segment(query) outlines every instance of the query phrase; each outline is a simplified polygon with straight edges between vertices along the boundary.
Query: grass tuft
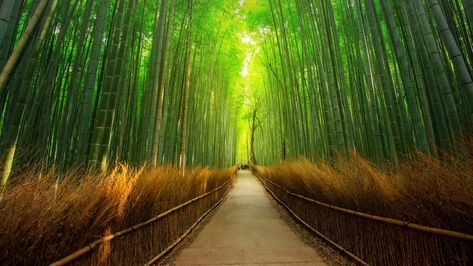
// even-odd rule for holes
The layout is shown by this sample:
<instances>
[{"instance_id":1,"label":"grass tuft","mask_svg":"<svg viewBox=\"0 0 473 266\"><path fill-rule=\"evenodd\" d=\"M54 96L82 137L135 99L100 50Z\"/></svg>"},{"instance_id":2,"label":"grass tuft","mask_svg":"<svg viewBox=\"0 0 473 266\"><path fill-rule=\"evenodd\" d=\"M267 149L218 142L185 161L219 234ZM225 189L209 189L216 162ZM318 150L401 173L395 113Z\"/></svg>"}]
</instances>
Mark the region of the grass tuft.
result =
<instances>
[{"instance_id":1,"label":"grass tuft","mask_svg":"<svg viewBox=\"0 0 473 266\"><path fill-rule=\"evenodd\" d=\"M270 167L255 167L254 172L282 186L295 193L333 205L375 215L398 219L419 224L473 234L473 152L458 154L442 154L443 162L419 152L411 159L401 163L398 168L386 166L382 168L376 167L374 163L353 153L346 156L338 156L334 163L319 162L315 164L303 158L290 162L282 162ZM436 236L397 226L382 223L328 209L288 195L280 189L268 183L269 188L298 215L316 229L370 264L375 265L471 265L473 261L473 243L441 236ZM469 150L473 151L472 145Z\"/></svg>"},{"instance_id":2,"label":"grass tuft","mask_svg":"<svg viewBox=\"0 0 473 266\"><path fill-rule=\"evenodd\" d=\"M45 171L35 166L28 171L14 174L14 181L6 187L0 206L0 265L45 265L63 257L99 238L130 227L149 219L180 204L214 189L222 185L233 177L236 169L217 170L202 168L186 171L184 175L179 170L169 166L151 169L130 167L126 165L118 165L106 173L99 174L72 171L59 175L52 169ZM225 188L174 213L142 229L102 245L95 251L80 258L75 263L86 265L128 265L143 264L158 254L177 238L206 211L221 198L231 184L229 183Z\"/></svg>"}]
</instances>

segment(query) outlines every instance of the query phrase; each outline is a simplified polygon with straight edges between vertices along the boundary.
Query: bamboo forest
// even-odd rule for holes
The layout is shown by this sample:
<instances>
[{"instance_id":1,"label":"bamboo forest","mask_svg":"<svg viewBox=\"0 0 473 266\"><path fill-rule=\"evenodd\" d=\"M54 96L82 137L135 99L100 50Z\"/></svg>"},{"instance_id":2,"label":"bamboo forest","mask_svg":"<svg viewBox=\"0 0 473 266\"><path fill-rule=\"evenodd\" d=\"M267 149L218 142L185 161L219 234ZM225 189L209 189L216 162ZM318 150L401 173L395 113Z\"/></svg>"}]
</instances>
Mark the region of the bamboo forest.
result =
<instances>
[{"instance_id":1,"label":"bamboo forest","mask_svg":"<svg viewBox=\"0 0 473 266\"><path fill-rule=\"evenodd\" d=\"M9 0L0 1L0 265L413 265L473 265L473 0Z\"/></svg>"}]
</instances>

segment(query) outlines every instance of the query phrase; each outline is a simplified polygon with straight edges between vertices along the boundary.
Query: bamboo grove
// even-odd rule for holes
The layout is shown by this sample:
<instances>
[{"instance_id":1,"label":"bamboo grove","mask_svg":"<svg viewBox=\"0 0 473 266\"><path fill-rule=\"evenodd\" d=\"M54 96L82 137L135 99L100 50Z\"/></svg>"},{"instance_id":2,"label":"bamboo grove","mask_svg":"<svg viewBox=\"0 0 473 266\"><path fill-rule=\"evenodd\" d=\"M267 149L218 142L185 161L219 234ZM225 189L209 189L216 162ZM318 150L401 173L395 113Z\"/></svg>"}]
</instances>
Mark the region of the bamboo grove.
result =
<instances>
[{"instance_id":1,"label":"bamboo grove","mask_svg":"<svg viewBox=\"0 0 473 266\"><path fill-rule=\"evenodd\" d=\"M255 148L259 163L266 164L283 159L294 159L302 155L313 160L324 159L330 161L336 153L351 150L380 162L390 161L395 163L417 149L436 157L439 150L461 150L461 139L471 134L472 124L473 85L472 80L473 49L473 1L469 0L317 0L268 0L255 2L249 17L255 36L261 44L261 50L258 54L263 80L259 97L263 100L259 119L264 121L256 132Z\"/></svg>"},{"instance_id":2,"label":"bamboo grove","mask_svg":"<svg viewBox=\"0 0 473 266\"><path fill-rule=\"evenodd\" d=\"M240 69L231 62L241 62L237 49L231 41L237 29L233 10L238 6L227 1L187 0L77 0L69 1L47 0L2 0L1 4L0 35L1 44L0 53L0 109L1 146L5 168L3 178L4 184L16 158L39 158L49 165L56 165L64 169L76 165L87 165L93 167L107 167L110 163L124 161L133 164L151 163L155 165L172 164L182 168L203 165L219 167L231 165L235 161L236 133L236 105L233 100L233 80Z\"/></svg>"},{"instance_id":3,"label":"bamboo grove","mask_svg":"<svg viewBox=\"0 0 473 266\"><path fill-rule=\"evenodd\" d=\"M69 1L47 0L2 0L0 4L0 118L3 182L7 179L15 163L30 158L64 169L79 165L97 168L123 161L137 165L148 162L154 165L172 164L183 168L201 165L226 166L237 161L237 153L247 149L252 162L268 164L278 160L303 157L330 160L338 153L352 151L380 162L398 162L417 149L436 157L440 150L462 150L461 140L471 135L473 106L472 70L473 66L473 0L385 0L243 0L239 1L209 0L77 0ZM251 36L253 49L245 60L241 36ZM241 74L242 61L248 64L248 78Z\"/></svg>"}]
</instances>

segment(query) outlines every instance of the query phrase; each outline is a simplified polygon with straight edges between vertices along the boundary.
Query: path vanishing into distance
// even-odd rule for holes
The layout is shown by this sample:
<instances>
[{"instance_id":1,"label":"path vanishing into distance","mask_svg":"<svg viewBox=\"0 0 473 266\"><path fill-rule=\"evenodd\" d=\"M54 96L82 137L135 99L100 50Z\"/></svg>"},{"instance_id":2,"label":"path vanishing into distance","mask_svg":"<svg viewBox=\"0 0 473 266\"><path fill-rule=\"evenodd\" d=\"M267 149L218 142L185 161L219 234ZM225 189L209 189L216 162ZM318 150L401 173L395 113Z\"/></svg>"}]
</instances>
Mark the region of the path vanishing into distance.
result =
<instances>
[{"instance_id":1,"label":"path vanishing into distance","mask_svg":"<svg viewBox=\"0 0 473 266\"><path fill-rule=\"evenodd\" d=\"M325 265L336 266L369 265L473 265L473 61L473 0L0 0L0 265L102 266L164 265ZM240 164L251 165L254 171L237 171Z\"/></svg>"},{"instance_id":2,"label":"path vanishing into distance","mask_svg":"<svg viewBox=\"0 0 473 266\"><path fill-rule=\"evenodd\" d=\"M207 225L201 230L193 242L179 253L173 263L175 265L290 265L325 265L320 256L312 247L306 245L281 218L271 202L270 197L254 175L249 171L240 171L238 180L227 198L218 209Z\"/></svg>"}]
</instances>

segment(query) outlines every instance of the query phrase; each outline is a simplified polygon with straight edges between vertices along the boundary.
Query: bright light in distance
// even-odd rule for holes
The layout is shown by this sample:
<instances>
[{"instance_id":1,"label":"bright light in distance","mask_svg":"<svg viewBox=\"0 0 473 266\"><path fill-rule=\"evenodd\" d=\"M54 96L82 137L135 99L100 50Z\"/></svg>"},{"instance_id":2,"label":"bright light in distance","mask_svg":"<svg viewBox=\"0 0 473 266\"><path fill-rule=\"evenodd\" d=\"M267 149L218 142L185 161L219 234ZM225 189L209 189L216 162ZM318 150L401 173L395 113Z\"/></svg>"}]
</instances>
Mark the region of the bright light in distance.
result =
<instances>
[{"instance_id":1,"label":"bright light in distance","mask_svg":"<svg viewBox=\"0 0 473 266\"><path fill-rule=\"evenodd\" d=\"M245 44L249 44L253 46L256 45L256 41L252 39L253 38L249 35L245 33L241 38L241 42Z\"/></svg>"},{"instance_id":2,"label":"bright light in distance","mask_svg":"<svg viewBox=\"0 0 473 266\"><path fill-rule=\"evenodd\" d=\"M252 54L248 52L245 59L243 63L243 68L241 72L241 76L243 77L247 77L248 75L248 68L249 62L252 58Z\"/></svg>"},{"instance_id":3,"label":"bright light in distance","mask_svg":"<svg viewBox=\"0 0 473 266\"><path fill-rule=\"evenodd\" d=\"M252 50L253 49L248 49L246 53L246 57L243 63L243 68L240 74L241 74L241 76L246 78L248 76L249 68L249 64L250 62L253 58L255 54L255 52L250 50ZM243 33L240 37L241 41L243 44L247 44L254 47L257 44L255 40L247 33Z\"/></svg>"}]
</instances>

